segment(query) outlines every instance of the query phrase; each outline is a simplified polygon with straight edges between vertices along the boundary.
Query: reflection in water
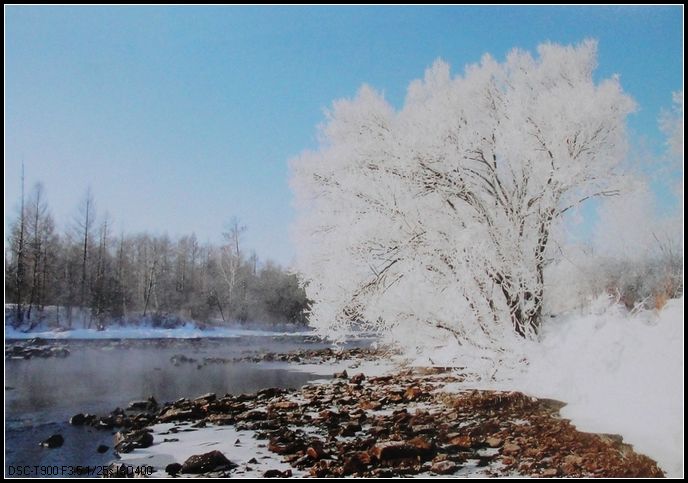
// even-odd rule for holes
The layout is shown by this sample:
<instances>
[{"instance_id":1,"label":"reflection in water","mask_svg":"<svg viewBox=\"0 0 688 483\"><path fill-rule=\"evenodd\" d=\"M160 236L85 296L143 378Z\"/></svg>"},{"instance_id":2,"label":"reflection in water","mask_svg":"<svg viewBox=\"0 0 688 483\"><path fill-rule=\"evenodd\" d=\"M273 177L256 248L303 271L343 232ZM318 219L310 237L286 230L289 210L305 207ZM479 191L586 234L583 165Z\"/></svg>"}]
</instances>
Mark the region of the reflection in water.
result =
<instances>
[{"instance_id":1,"label":"reflection in water","mask_svg":"<svg viewBox=\"0 0 688 483\"><path fill-rule=\"evenodd\" d=\"M160 402L173 401L181 397L192 397L209 392L238 394L268 387L297 387L313 379L313 375L290 371L283 367L248 362L202 364L204 358L234 358L256 351L286 352L305 345L301 337L243 337L223 340L75 341L68 342L71 356L61 359L7 360L5 367L5 385L14 389L5 391L6 476L11 465L89 465L105 464L113 459L111 451L100 456L95 449L100 443L112 447L112 432L72 427L65 423L70 416L79 412L102 414L127 405L131 401L153 396ZM38 447L38 442L56 432L66 436L63 448L51 450ZM175 365L169 360L178 353L198 362ZM319 348L323 344L308 344L307 348Z\"/></svg>"}]
</instances>

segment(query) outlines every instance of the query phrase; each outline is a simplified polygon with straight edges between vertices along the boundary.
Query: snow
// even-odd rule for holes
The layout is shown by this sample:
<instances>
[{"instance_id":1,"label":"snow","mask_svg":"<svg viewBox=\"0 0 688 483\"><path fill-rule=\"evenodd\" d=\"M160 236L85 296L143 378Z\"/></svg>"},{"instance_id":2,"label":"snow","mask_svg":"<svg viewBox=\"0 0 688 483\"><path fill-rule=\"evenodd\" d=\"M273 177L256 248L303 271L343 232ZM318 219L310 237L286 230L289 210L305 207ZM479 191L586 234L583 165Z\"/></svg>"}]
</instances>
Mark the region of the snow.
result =
<instances>
[{"instance_id":1,"label":"snow","mask_svg":"<svg viewBox=\"0 0 688 483\"><path fill-rule=\"evenodd\" d=\"M154 443L150 448L138 449L130 453L121 454L121 461L127 465L138 466L146 465L153 466L156 471L150 476L157 477L170 477L164 470L167 465L176 462L182 464L191 456L205 453L216 450L220 451L231 461L240 466L232 471L232 476L248 477L261 477L265 471L272 469L284 470L291 469L295 476L301 476L299 471L293 468L288 464L281 461L281 457L268 451L266 446L267 440L258 440L254 438L255 432L251 431L239 431L233 426L217 426L211 425L188 432L183 429L176 433L162 434L168 432L174 426L184 427L184 424L163 423L152 426L154 439ZM179 439L175 442L164 442L164 439ZM256 459L257 463L247 463L252 458ZM181 474L178 476L195 476Z\"/></svg>"},{"instance_id":2,"label":"snow","mask_svg":"<svg viewBox=\"0 0 688 483\"><path fill-rule=\"evenodd\" d=\"M587 312L554 321L545 326L542 341L529 347L527 369L518 371L511 367L502 367L493 380L474 381L448 384L439 390L450 392L472 389L517 390L536 397L557 399L567 404L560 412L581 431L618 434L637 451L654 459L669 477L683 477L683 298L669 301L661 312L643 310L632 315L603 297L592 303Z\"/></svg>"},{"instance_id":3,"label":"snow","mask_svg":"<svg viewBox=\"0 0 688 483\"><path fill-rule=\"evenodd\" d=\"M531 356L529 369L524 378L522 388L534 395L557 399L568 403L561 411L563 417L568 418L582 431L612 433L619 434L639 452L656 460L669 477L683 476L683 298L669 301L661 312L645 311L632 315L626 314L619 306L606 304L600 299L591 313L565 321L545 333L540 350Z\"/></svg>"},{"instance_id":4,"label":"snow","mask_svg":"<svg viewBox=\"0 0 688 483\"><path fill-rule=\"evenodd\" d=\"M284 332L231 328L223 328L201 329L192 324L187 324L177 328L169 329L146 326L133 326L109 327L101 331L95 329L49 330L30 332L25 332L5 326L5 339L29 339L33 338L54 339L142 339L175 338L185 339L194 338L235 338L245 336L300 336L309 335L311 332Z\"/></svg>"}]
</instances>

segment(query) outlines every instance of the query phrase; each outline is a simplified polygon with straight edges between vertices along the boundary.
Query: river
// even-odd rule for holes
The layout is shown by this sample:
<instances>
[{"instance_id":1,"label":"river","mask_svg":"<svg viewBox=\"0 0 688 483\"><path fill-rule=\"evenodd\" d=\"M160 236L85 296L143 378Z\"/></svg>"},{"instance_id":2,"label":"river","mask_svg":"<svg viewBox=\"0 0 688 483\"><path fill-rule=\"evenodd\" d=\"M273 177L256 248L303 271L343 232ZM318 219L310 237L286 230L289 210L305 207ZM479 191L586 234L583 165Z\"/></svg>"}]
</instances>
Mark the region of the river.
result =
<instances>
[{"instance_id":1,"label":"river","mask_svg":"<svg viewBox=\"0 0 688 483\"><path fill-rule=\"evenodd\" d=\"M69 417L77 413L105 414L117 407L126 407L130 401L145 399L151 395L160 403L184 397L194 397L208 392L238 394L270 387L298 387L319 376L290 369L288 364L244 362L202 363L205 358L231 359L267 352L281 353L304 347L315 349L327 346L302 335L283 336L248 336L218 339L76 340L59 341L71 351L67 358L9 359L5 361L5 476L20 476L19 467L106 465L115 458L112 447L114 431L97 430L90 427L75 427L68 424ZM54 449L41 448L40 442L57 432L64 437L64 446ZM106 453L99 454L96 449L101 444L110 447ZM178 362L180 354L187 358L185 362Z\"/></svg>"}]
</instances>

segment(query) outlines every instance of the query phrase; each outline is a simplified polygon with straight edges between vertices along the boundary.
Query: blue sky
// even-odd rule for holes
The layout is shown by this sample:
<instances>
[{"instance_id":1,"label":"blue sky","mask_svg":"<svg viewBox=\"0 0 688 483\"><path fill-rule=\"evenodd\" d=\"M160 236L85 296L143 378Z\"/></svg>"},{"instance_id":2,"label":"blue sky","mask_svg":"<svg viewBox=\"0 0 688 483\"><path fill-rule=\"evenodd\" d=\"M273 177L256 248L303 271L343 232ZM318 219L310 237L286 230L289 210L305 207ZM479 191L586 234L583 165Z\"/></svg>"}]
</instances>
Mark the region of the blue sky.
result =
<instances>
[{"instance_id":1,"label":"blue sky","mask_svg":"<svg viewBox=\"0 0 688 483\"><path fill-rule=\"evenodd\" d=\"M671 106L671 92L683 89L682 7L204 7L5 7L5 226L17 211L21 161L25 162L27 188L40 179L45 185L50 205L60 227L70 222L87 187L91 185L100 214L108 210L118 229L178 235L194 231L202 241L217 241L227 220L236 215L248 226L245 242L263 257L289 264L294 252L288 233L294 214L288 183L288 159L316 145L316 127L323 119L323 111L334 99L352 96L363 82L382 90L393 104L401 106L407 85L439 56L448 61L456 73L488 52L501 60L512 47L534 50L540 42L574 43L588 37L599 39L599 77L620 73L622 85L641 107L628 122L633 133L652 154L662 153L664 141L656 123L661 109Z\"/></svg>"}]
</instances>

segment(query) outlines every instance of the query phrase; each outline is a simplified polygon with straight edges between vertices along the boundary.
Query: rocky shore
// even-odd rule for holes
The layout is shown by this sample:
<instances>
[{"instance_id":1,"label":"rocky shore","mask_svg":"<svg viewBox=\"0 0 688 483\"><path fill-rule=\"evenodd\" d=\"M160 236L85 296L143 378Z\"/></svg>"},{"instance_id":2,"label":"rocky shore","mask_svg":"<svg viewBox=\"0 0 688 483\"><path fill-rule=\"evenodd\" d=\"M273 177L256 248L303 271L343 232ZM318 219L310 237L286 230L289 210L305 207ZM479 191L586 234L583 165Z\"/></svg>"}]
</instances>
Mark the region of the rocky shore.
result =
<instances>
[{"instance_id":1,"label":"rocky shore","mask_svg":"<svg viewBox=\"0 0 688 483\"><path fill-rule=\"evenodd\" d=\"M445 368L409 370L371 377L364 372L340 372L327 381L291 390L271 388L253 394L223 395L209 394L162 404L153 398L132 402L126 410L119 408L104 416L76 414L69 423L115 431L113 445L123 460L112 463L113 473L126 471L126 463L154 461L156 444L168 453L183 454L169 449L185 445L185 436L195 434L195 440L224 438L220 448L192 454L154 468L154 475L262 476L271 477L305 476L324 477L340 476L383 477L415 475L578 477L656 477L664 475L653 460L635 452L616 435L581 433L558 413L563 403L533 398L518 392L476 391L444 392L443 387L462 382L462 375ZM373 349L363 349L335 352L328 350L319 351L305 350L285 355L263 355L260 360L283 360L300 363L351 359L354 366L379 356ZM228 434L237 441L226 441Z\"/></svg>"}]
</instances>

